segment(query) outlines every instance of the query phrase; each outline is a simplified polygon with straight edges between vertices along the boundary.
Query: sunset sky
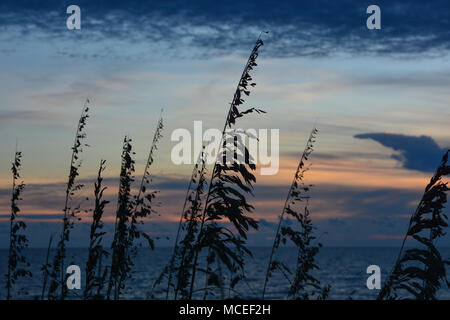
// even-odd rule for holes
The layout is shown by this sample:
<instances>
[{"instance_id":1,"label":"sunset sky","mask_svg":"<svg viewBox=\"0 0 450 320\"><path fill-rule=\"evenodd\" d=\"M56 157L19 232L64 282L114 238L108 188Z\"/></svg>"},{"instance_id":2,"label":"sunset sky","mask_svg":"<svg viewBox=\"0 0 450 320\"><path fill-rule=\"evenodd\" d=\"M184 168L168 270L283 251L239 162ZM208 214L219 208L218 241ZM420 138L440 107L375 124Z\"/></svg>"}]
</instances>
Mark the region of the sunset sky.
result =
<instances>
[{"instance_id":1,"label":"sunset sky","mask_svg":"<svg viewBox=\"0 0 450 320\"><path fill-rule=\"evenodd\" d=\"M268 30L253 77L257 84L245 104L266 110L267 114L248 117L237 125L242 128L280 129L280 170L275 176L257 176L253 216L260 219L261 230L250 235L249 245L270 245L276 223L299 159L314 123L320 131L306 178L312 185L311 214L322 243L331 246L398 246L429 179L450 143L449 119L450 83L450 3L446 1L376 1L381 8L382 30L368 30L366 25L368 1L282 1L251 1L235 3L204 1L153 1L151 5L140 1L49 1L1 1L0 6L0 248L8 245L8 223L11 186L10 168L16 144L23 153L22 177L27 185L20 203L22 217L26 218L31 246L45 247L50 234L59 230L73 137L82 105L88 97L92 107L87 127L89 148L84 149L80 179L86 184L85 193L92 197L93 183L100 159L107 159L106 181L109 204L106 221L113 221L123 135L132 136L137 162L137 177L142 172L161 107L166 128L152 170L160 204L158 214L145 226L149 232L170 240L161 239L156 245L172 245L192 166L172 164L170 153L175 143L170 140L171 132L179 127L193 131L194 120L202 120L204 128L222 128L233 93L249 53L260 32ZM85 215L73 234L72 246L88 245L89 216ZM66 9L72 3L81 7L81 30L67 30ZM92 201L87 201L82 208L92 208ZM440 244L450 245L448 235Z\"/></svg>"}]
</instances>

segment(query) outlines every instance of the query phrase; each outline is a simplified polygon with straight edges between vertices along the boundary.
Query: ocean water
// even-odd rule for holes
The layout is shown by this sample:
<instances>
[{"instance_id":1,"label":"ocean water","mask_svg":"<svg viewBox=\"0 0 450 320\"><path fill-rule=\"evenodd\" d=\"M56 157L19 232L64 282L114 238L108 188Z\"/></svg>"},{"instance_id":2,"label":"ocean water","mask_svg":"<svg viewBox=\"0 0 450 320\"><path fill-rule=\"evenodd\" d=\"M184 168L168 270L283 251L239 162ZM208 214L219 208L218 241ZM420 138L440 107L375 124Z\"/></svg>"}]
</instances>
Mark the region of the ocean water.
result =
<instances>
[{"instance_id":1,"label":"ocean water","mask_svg":"<svg viewBox=\"0 0 450 320\"><path fill-rule=\"evenodd\" d=\"M369 275L365 269L370 265L377 265L381 268L382 282L386 279L395 261L398 252L398 248L374 248L324 247L317 257L317 265L321 268L314 274L322 283L331 285L329 299L375 299L379 290L369 290L366 286L366 281ZM148 248L142 248L136 257L133 278L126 283L126 288L121 299L148 299L152 292L155 299L161 299L165 298L164 289L164 284L152 290L154 282L170 259L172 248L157 248L153 251ZM256 247L251 249L253 253L253 258L246 258L246 271L247 281L242 281L236 288L236 294L243 298L260 298L271 248ZM32 264L33 279L22 280L18 282L16 288L22 288L23 292L14 297L18 299L33 299L41 294L43 277L41 267L45 261L46 249L28 249L26 254ZM288 285L281 274L275 274L269 281L265 298L272 299L285 299ZM87 249L73 249L69 248L67 261L79 265L83 273L87 254ZM296 253L294 248L280 248L277 259L288 264L295 259ZM8 249L1 249L0 254L0 274L6 274ZM450 289L442 288L438 295L440 299L450 299ZM1 277L0 297L4 299L6 295L5 278ZM70 290L70 299L78 299L83 290ZM448 259L450 255L450 248L442 248L441 252L443 257ZM220 298L219 292L215 292L215 296L210 294L209 298ZM224 294L225 298L234 293L227 290ZM199 281L204 284L204 278L200 276ZM84 274L82 274L82 287L83 289Z\"/></svg>"}]
</instances>

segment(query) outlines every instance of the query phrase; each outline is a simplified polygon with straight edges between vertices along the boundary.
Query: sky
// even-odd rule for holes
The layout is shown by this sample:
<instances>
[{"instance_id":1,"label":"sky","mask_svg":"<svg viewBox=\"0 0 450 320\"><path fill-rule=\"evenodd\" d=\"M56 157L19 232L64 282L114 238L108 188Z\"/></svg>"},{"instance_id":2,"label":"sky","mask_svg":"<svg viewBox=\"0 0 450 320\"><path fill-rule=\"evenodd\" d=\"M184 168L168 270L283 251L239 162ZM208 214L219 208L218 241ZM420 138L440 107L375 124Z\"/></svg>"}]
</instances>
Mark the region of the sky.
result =
<instances>
[{"instance_id":1,"label":"sky","mask_svg":"<svg viewBox=\"0 0 450 320\"><path fill-rule=\"evenodd\" d=\"M0 203L0 247L7 247L11 177L10 168L16 145L23 153L22 177L27 185L20 203L21 215L27 222L30 246L45 247L51 233L59 231L73 137L82 105L89 97L91 108L87 129L89 147L84 149L80 180L86 186L79 198L92 195L94 180L100 159L107 160L106 178L108 206L105 221L113 222L123 135L132 136L138 177L142 172L158 118L162 107L165 128L152 170L154 188L159 190L157 214L144 227L158 239L156 245L166 246L172 244L193 165L175 165L171 160L171 133L178 128L193 130L194 121L203 121L203 128L222 128L231 99L248 55L261 30L266 32L254 76L256 85L246 103L268 112L258 116L251 115L238 125L243 128L280 129L280 168L275 176L258 176L251 204L256 208L251 215L260 220L260 229L249 234L249 246L271 246L277 220L310 131L315 124L319 131L306 181L314 185L310 202L311 216L323 243L330 246L399 246L409 221L433 172L450 144L449 119L450 52L449 1L443 1L301 1L248 1L244 2L182 1L17 1L3 0L0 4ZM74 231L70 246L88 245L89 214L83 214ZM76 3L81 9L81 30L68 30L66 7ZM381 9L381 30L368 30L366 7L376 3ZM90 199L82 203L84 210L93 207ZM447 235L441 244L450 245Z\"/></svg>"}]
</instances>

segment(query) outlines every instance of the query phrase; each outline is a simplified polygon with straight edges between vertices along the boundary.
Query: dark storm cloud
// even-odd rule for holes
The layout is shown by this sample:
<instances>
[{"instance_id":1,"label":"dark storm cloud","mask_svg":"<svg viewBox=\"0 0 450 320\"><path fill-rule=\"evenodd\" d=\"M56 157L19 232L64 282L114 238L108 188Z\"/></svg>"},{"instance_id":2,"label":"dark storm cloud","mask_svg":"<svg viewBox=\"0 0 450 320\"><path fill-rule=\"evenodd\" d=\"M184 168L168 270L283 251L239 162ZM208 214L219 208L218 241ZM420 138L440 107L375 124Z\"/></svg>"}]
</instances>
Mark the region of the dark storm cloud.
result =
<instances>
[{"instance_id":1,"label":"dark storm cloud","mask_svg":"<svg viewBox=\"0 0 450 320\"><path fill-rule=\"evenodd\" d=\"M418 170L418 171L433 172L436 168L447 149L440 148L438 144L430 137L426 136L411 136L399 134L381 133L368 133L355 135L354 137L360 139L371 139L378 142L384 146L399 152L399 154L392 154L392 158L399 161L405 169Z\"/></svg>"},{"instance_id":2,"label":"dark storm cloud","mask_svg":"<svg viewBox=\"0 0 450 320\"><path fill-rule=\"evenodd\" d=\"M65 9L73 2L65 1L28 2L7 0L0 4L0 27L4 33L16 29L24 36L39 31L53 37L62 37L75 40L84 39L96 40L109 39L118 39L142 43L164 42L174 49L173 54L183 54L193 47L207 49L205 54L221 53L239 50L245 42L253 41L259 31L269 29L271 46L267 50L267 54L280 57L295 56L326 56L340 51L352 53L408 55L423 54L440 54L450 49L450 32L448 16L450 2L442 0L427 2L415 0L401 1L377 1L382 13L382 29L378 31L366 29L366 8L373 2L365 1L327 1L323 0L305 1L210 1L205 0L184 2L180 0L170 1L76 1L82 10L82 32L67 32L65 25L66 14Z\"/></svg>"}]
</instances>

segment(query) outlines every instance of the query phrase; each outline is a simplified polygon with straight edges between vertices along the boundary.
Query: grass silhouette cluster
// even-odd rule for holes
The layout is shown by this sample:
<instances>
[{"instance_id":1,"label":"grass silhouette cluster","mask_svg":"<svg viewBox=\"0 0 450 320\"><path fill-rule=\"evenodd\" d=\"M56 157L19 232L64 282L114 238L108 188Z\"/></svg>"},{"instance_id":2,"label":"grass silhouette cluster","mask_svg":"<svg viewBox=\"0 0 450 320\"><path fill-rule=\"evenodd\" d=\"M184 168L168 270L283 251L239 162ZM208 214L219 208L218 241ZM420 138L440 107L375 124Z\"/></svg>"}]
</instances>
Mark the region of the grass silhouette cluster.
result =
<instances>
[{"instance_id":1,"label":"grass silhouette cluster","mask_svg":"<svg viewBox=\"0 0 450 320\"><path fill-rule=\"evenodd\" d=\"M253 74L263 41L261 35L257 40L245 65L228 109L216 158L211 169L207 169L207 151L203 148L193 169L181 213L173 251L167 265L153 284L149 285L151 299L157 287L162 286L166 299L176 299L240 298L236 285L246 281L245 258L253 255L247 244L248 232L258 229L258 221L250 215L254 208L249 199L253 194L256 167L245 142L250 134L236 129L238 119L255 114L265 114L263 110L253 107L244 108L245 100L254 86ZM140 227L155 213L157 191L153 189L151 170L164 126L161 114L155 129L144 171L140 180L135 182L135 156L131 138L125 136L123 140L113 239L110 249L104 246L103 241L106 231L103 215L110 201L105 199L104 173L107 161L101 159L93 189L94 207L84 211L91 216L88 255L85 265L85 280L81 299L121 299L129 279L133 277L137 251L144 241L153 250L155 241ZM318 268L316 257L322 246L315 235L316 229L311 220L308 203L312 186L305 181L305 176L310 168L310 159L319 130L313 128L301 157L280 215L261 294L253 292L254 297L266 298L268 285L273 275L278 272L286 281L286 299L327 299L331 286L322 283L314 274ZM446 276L446 267L450 262L442 258L434 242L445 234L447 216L442 212L447 199L448 185L443 179L450 174L447 152L428 185L415 213L412 217L394 268L379 295L378 299L435 299L437 291L444 285L450 286ZM66 283L67 248L75 222L80 219L82 203L75 200L78 193L85 185L78 183L81 165L81 157L87 136L85 131L90 109L88 99L83 107L76 130L65 193L61 233L50 237L45 262L42 266L43 278L41 299L68 299ZM28 243L25 233L26 225L20 217L18 204L25 186L20 180L21 152L16 151L12 169L13 177L11 203L9 256L6 278L7 300L15 297L15 285L18 278L32 276L24 251ZM294 244L291 263L282 261L277 255L279 248L286 243ZM413 241L421 247L405 249L406 240ZM51 249L55 236L58 240L53 255ZM133 187L136 182L138 186L137 192Z\"/></svg>"}]
</instances>

